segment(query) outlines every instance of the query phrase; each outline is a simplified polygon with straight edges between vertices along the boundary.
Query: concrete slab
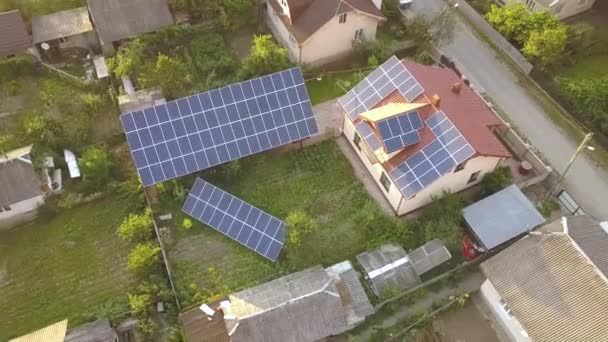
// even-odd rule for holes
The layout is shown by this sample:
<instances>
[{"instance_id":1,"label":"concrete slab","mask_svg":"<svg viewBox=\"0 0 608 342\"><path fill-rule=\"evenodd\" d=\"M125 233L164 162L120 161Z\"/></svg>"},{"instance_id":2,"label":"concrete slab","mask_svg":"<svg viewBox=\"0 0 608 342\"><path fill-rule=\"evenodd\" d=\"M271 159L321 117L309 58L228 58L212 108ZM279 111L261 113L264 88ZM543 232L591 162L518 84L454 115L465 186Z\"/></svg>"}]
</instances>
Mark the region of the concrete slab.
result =
<instances>
[{"instance_id":1,"label":"concrete slab","mask_svg":"<svg viewBox=\"0 0 608 342\"><path fill-rule=\"evenodd\" d=\"M326 134L333 133L334 136L337 136L340 128L342 124L343 115L342 111L338 108L337 99L327 101L317 105L313 106L313 111L315 115L319 129L321 134Z\"/></svg>"}]
</instances>

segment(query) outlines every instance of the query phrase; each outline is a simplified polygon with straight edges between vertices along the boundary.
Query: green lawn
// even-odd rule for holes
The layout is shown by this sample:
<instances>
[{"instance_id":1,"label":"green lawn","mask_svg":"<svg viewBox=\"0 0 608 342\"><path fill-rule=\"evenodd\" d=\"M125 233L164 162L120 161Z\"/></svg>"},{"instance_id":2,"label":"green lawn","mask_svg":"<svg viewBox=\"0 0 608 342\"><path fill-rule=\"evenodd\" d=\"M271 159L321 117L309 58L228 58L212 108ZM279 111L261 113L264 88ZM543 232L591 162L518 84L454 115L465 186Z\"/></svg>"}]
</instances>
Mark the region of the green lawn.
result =
<instances>
[{"instance_id":1,"label":"green lawn","mask_svg":"<svg viewBox=\"0 0 608 342\"><path fill-rule=\"evenodd\" d=\"M585 79L598 78L608 74L608 55L597 55L587 57L573 65L564 69L560 76L564 76L569 78L578 79Z\"/></svg>"},{"instance_id":2,"label":"green lawn","mask_svg":"<svg viewBox=\"0 0 608 342\"><path fill-rule=\"evenodd\" d=\"M0 342L68 317L70 326L75 326L90 318L99 306L112 301L126 299L126 292L134 282L126 268L128 248L115 234L116 229L127 212L125 203L115 198L107 198L77 208L64 210L51 219L41 219L37 222L0 234Z\"/></svg>"},{"instance_id":3,"label":"green lawn","mask_svg":"<svg viewBox=\"0 0 608 342\"><path fill-rule=\"evenodd\" d=\"M332 73L320 74L321 80L313 79L309 79L306 83L310 98L313 105L321 103L338 97L346 93L345 89L349 89L356 84L371 70L368 70L363 73L351 72L353 71L348 72ZM338 85L339 81L346 82L343 86L343 88Z\"/></svg>"},{"instance_id":4,"label":"green lawn","mask_svg":"<svg viewBox=\"0 0 608 342\"><path fill-rule=\"evenodd\" d=\"M288 154L266 153L244 159L240 175L230 178L219 173L202 173L202 178L239 197L281 219L296 209L306 210L318 223L318 230L301 245L304 256L299 261L288 260L285 255L290 253L288 248L284 248L278 262L272 263L228 238L196 222L193 228L187 231L179 227L184 217L179 210L180 203L165 205L160 212L173 211L174 222L169 245L169 253L173 264L178 291L182 301L187 304L195 304L192 291L187 288L194 283L208 295L227 293L257 284L291 271L322 263L327 266L353 257L366 249L366 242L370 238L360 222L363 206L377 215L385 215L354 176L352 167L332 140ZM212 267L218 271L212 274L207 270Z\"/></svg>"}]
</instances>

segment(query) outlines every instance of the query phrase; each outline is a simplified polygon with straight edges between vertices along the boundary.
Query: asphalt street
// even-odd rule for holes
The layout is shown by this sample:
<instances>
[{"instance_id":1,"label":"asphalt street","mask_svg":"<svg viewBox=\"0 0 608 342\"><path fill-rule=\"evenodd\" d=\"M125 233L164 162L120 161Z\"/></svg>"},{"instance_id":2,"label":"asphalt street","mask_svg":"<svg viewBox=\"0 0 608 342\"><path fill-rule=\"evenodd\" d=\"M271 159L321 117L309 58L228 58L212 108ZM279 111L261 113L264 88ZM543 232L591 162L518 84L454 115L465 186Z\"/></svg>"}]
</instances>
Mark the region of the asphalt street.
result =
<instances>
[{"instance_id":1,"label":"asphalt street","mask_svg":"<svg viewBox=\"0 0 608 342\"><path fill-rule=\"evenodd\" d=\"M527 139L549 162L556 171L560 172L564 169L580 142L574 141L562 128L552 121L549 116L526 89L518 83L518 79L512 70L497 57L497 53L481 38L477 36L475 32L464 19L456 14L453 39L439 48L454 61L461 72L488 94L500 108L506 112L510 120ZM568 173L563 184L566 189L585 211L600 220L608 220L608 172L595 164L587 154L592 152L584 151L578 158ZM443 10L447 4L444 0L414 0L411 10L416 13L423 13L432 18Z\"/></svg>"}]
</instances>

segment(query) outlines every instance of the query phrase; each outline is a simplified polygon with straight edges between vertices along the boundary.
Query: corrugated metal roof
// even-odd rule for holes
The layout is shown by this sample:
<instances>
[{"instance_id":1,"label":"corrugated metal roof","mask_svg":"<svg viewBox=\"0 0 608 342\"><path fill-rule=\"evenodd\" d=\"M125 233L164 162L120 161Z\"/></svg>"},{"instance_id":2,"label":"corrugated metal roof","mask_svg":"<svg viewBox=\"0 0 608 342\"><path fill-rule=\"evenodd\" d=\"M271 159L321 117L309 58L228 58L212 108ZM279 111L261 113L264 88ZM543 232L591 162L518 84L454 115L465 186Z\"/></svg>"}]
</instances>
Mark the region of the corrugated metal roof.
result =
<instances>
[{"instance_id":1,"label":"corrugated metal roof","mask_svg":"<svg viewBox=\"0 0 608 342\"><path fill-rule=\"evenodd\" d=\"M91 16L100 40L103 44L107 44L124 39L131 38L140 34L151 32L173 24L173 19L165 0L87 0L88 5Z\"/></svg>"},{"instance_id":2,"label":"corrugated metal roof","mask_svg":"<svg viewBox=\"0 0 608 342\"><path fill-rule=\"evenodd\" d=\"M20 12L17 10L1 13L0 14L0 57L3 56L10 55L22 52L26 50L32 46L31 40Z\"/></svg>"},{"instance_id":3,"label":"corrugated metal roof","mask_svg":"<svg viewBox=\"0 0 608 342\"><path fill-rule=\"evenodd\" d=\"M353 308L355 313L358 317L363 318L374 313L375 311L368 298L361 284L358 273L355 270L349 260L344 262L334 265L326 269L329 274L336 273L336 274L347 288L352 301Z\"/></svg>"},{"instance_id":4,"label":"corrugated metal roof","mask_svg":"<svg viewBox=\"0 0 608 342\"><path fill-rule=\"evenodd\" d=\"M87 7L80 7L46 15L33 17L32 22L32 31L34 44L50 41L55 39L64 38L92 31L93 27L90 20Z\"/></svg>"},{"instance_id":5,"label":"corrugated metal roof","mask_svg":"<svg viewBox=\"0 0 608 342\"><path fill-rule=\"evenodd\" d=\"M63 342L66 334L68 320L66 319L25 335L11 340L8 342Z\"/></svg>"},{"instance_id":6,"label":"corrugated metal roof","mask_svg":"<svg viewBox=\"0 0 608 342\"><path fill-rule=\"evenodd\" d=\"M16 158L0 162L0 190L0 206L7 206L25 200L42 195L41 182L29 158L29 154L27 154Z\"/></svg>"},{"instance_id":7,"label":"corrugated metal roof","mask_svg":"<svg viewBox=\"0 0 608 342\"><path fill-rule=\"evenodd\" d=\"M536 234L530 234L481 264L481 268L497 291L533 341L569 342L574 341L608 341L608 283L605 279L572 242L571 238L562 233Z\"/></svg>"},{"instance_id":8,"label":"corrugated metal roof","mask_svg":"<svg viewBox=\"0 0 608 342\"><path fill-rule=\"evenodd\" d=\"M437 239L433 239L422 246L415 249L407 255L410 260L413 268L418 275L421 275L444 262L448 261L451 257L451 255L441 240Z\"/></svg>"},{"instance_id":9,"label":"corrugated metal roof","mask_svg":"<svg viewBox=\"0 0 608 342\"><path fill-rule=\"evenodd\" d=\"M588 215L580 215L576 216L571 216L566 218L568 233L576 243L583 251L587 256L604 275L608 277L608 233L601 227L599 222L598 222Z\"/></svg>"},{"instance_id":10,"label":"corrugated metal roof","mask_svg":"<svg viewBox=\"0 0 608 342\"><path fill-rule=\"evenodd\" d=\"M512 185L467 207L462 210L463 216L467 224L478 240L482 243L483 247L489 250L522 234L544 223L544 218L526 197L516 185Z\"/></svg>"},{"instance_id":11,"label":"corrugated metal roof","mask_svg":"<svg viewBox=\"0 0 608 342\"><path fill-rule=\"evenodd\" d=\"M115 333L110 324L109 320L105 319L99 319L99 320L81 325L73 329L69 330L65 338L64 342L114 342Z\"/></svg>"},{"instance_id":12,"label":"corrugated metal roof","mask_svg":"<svg viewBox=\"0 0 608 342\"><path fill-rule=\"evenodd\" d=\"M364 269L371 284L373 290L375 294L380 296L387 290L396 288L405 290L416 286L421 283L420 279L412 267L411 263L404 249L400 246L396 244L386 244L375 250L358 254L357 259Z\"/></svg>"}]
</instances>

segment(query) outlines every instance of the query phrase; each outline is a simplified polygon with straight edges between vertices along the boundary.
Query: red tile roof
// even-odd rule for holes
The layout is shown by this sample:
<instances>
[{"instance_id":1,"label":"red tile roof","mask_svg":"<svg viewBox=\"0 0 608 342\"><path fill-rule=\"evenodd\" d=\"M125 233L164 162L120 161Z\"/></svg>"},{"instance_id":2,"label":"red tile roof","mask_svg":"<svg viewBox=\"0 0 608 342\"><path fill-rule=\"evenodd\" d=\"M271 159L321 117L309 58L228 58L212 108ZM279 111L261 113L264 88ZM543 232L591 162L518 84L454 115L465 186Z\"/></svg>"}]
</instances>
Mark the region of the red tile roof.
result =
<instances>
[{"instance_id":1,"label":"red tile roof","mask_svg":"<svg viewBox=\"0 0 608 342\"><path fill-rule=\"evenodd\" d=\"M491 111L483 100L471 89L463 83L459 93L452 92L452 85L463 82L451 69L423 65L404 60L402 62L410 72L425 89L425 93L418 97L412 102L432 102L428 99L436 94L440 99L439 107L427 106L419 111L423 121L433 114L439 109L444 111L451 121L476 151L478 155L504 157L512 157L510 153L492 132L490 127L502 125L501 120ZM389 170L397 166L436 138L429 128L425 125L421 131L421 142L405 149L384 163L384 167ZM377 106L381 106L392 102L402 102L406 100L392 93L380 102Z\"/></svg>"}]
</instances>

